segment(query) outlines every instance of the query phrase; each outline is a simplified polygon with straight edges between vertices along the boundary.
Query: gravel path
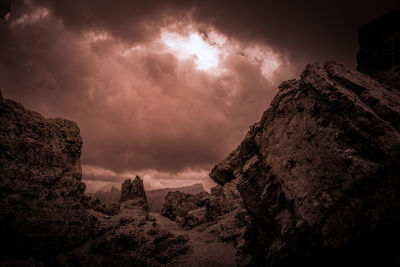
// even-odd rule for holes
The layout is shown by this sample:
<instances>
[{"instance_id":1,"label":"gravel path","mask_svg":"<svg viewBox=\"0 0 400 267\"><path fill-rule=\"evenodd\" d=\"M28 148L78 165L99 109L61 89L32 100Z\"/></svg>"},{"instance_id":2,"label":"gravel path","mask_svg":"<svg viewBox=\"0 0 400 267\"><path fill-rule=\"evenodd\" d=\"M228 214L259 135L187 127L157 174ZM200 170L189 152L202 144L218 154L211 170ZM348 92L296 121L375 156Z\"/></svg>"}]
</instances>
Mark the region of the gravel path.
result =
<instances>
[{"instance_id":1,"label":"gravel path","mask_svg":"<svg viewBox=\"0 0 400 267\"><path fill-rule=\"evenodd\" d=\"M191 250L186 254L179 257L176 261L169 264L171 266L200 266L204 267L215 266L236 266L236 250L232 244L227 242L223 242L213 235L208 233L202 233L195 230L185 230L180 227L174 222L156 212L150 212L150 215L154 217L161 228L163 228L173 233L187 236Z\"/></svg>"}]
</instances>

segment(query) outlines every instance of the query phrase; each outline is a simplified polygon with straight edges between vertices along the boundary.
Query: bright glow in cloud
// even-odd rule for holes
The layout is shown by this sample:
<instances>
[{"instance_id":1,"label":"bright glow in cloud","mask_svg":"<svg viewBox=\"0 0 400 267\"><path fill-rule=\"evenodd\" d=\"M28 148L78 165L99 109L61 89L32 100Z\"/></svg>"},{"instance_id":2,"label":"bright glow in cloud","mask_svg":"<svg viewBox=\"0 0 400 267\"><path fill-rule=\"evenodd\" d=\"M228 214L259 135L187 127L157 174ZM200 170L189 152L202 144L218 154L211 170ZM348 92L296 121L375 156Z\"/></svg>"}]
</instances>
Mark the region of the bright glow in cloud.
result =
<instances>
[{"instance_id":1,"label":"bright glow in cloud","mask_svg":"<svg viewBox=\"0 0 400 267\"><path fill-rule=\"evenodd\" d=\"M161 34L161 41L172 50L172 51L178 58L183 59L193 58L195 61L198 69L206 70L217 67L220 61L220 57L221 51L204 40L202 38L198 33L190 33L187 37L173 32L163 31Z\"/></svg>"},{"instance_id":2,"label":"bright glow in cloud","mask_svg":"<svg viewBox=\"0 0 400 267\"><path fill-rule=\"evenodd\" d=\"M145 189L183 186L201 182L208 191L215 184L208 176L209 170L240 142L249 124L257 120L275 91L274 80L285 61L267 45L244 42L226 36L212 28L198 30L196 25L177 27L172 26L140 42L126 42L104 29L90 28L77 32L65 28L65 24L49 11L34 7L30 13L25 11L10 23L18 35L5 31L6 35L2 44L3 59L0 70L0 87L5 89L5 95L18 101L48 117L64 117L75 121L79 124L84 142L82 157L83 176L89 192L110 184L118 188L123 180L138 175L145 179ZM17 51L26 58L17 61L14 56ZM24 79L20 79L21 69L30 69L24 73Z\"/></svg>"},{"instance_id":3,"label":"bright glow in cloud","mask_svg":"<svg viewBox=\"0 0 400 267\"><path fill-rule=\"evenodd\" d=\"M258 46L252 46L254 47L249 47L245 49L244 48L243 54L252 62L259 65L262 73L264 77L268 80L272 79L273 77L274 72L281 64L279 57L275 54L269 49L262 48Z\"/></svg>"},{"instance_id":4,"label":"bright glow in cloud","mask_svg":"<svg viewBox=\"0 0 400 267\"><path fill-rule=\"evenodd\" d=\"M31 13L28 13L24 14L12 22L11 25L16 25L33 24L39 21L44 19L49 16L49 11L47 8L43 7L39 7L32 10ZM9 16L7 13L6 16L8 15L8 17L5 17L5 19L7 22Z\"/></svg>"},{"instance_id":5,"label":"bright glow in cloud","mask_svg":"<svg viewBox=\"0 0 400 267\"><path fill-rule=\"evenodd\" d=\"M183 35L176 32L165 30L161 32L161 41L178 59L193 59L196 64L197 69L206 70L211 70L215 74L219 74L224 73L225 69L223 65L225 59L232 55L241 55L248 61L258 66L264 78L270 80L273 78L275 70L278 69L282 62L278 55L273 52L269 47L259 45L255 45L248 47L243 47L238 43L232 40L228 40L225 36L212 30L206 33L199 33L190 27L185 31L190 33Z\"/></svg>"}]
</instances>

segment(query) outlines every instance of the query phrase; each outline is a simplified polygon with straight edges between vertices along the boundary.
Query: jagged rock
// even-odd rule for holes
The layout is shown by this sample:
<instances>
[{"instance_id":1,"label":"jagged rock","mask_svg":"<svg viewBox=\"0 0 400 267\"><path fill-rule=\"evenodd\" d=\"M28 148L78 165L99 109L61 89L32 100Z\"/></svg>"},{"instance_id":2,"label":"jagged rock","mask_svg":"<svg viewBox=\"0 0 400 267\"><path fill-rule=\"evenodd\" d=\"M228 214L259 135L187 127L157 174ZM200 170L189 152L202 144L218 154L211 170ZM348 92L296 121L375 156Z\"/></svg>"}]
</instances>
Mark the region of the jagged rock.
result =
<instances>
[{"instance_id":1,"label":"jagged rock","mask_svg":"<svg viewBox=\"0 0 400 267\"><path fill-rule=\"evenodd\" d=\"M1 246L0 257L0 262L9 259L34 258L47 264L51 264L51 260L56 254L73 248L81 244L90 237L93 223L82 205L84 197L85 184L81 182L81 173L80 158L82 142L78 126L74 122L62 119L47 119L35 112L29 111L19 104L11 100L0 98L0 225Z\"/></svg>"},{"instance_id":2,"label":"jagged rock","mask_svg":"<svg viewBox=\"0 0 400 267\"><path fill-rule=\"evenodd\" d=\"M383 86L375 80L359 72L346 69L341 63L309 64L298 79L285 82L280 85L279 91L259 122L253 125L240 145L223 161L215 166L210 173L211 178L220 185L213 190L213 194L218 194L227 187L238 189L236 195L244 204L246 216L250 216L251 224L245 225L245 242L252 255L251 259L242 257L241 265L253 264L269 266L313 266L366 265L370 266L398 264L400 207L400 94Z\"/></svg>"},{"instance_id":3,"label":"jagged rock","mask_svg":"<svg viewBox=\"0 0 400 267\"><path fill-rule=\"evenodd\" d=\"M198 208L204 206L207 199L208 194L205 192L193 195L191 194L186 194L179 191L172 191L174 192L169 192L166 196L164 200L163 208L161 212L162 215L171 219L172 220L176 220L180 217L185 217L189 212Z\"/></svg>"},{"instance_id":4,"label":"jagged rock","mask_svg":"<svg viewBox=\"0 0 400 267\"><path fill-rule=\"evenodd\" d=\"M160 266L174 261L177 256L187 252L189 248L186 237L173 234L164 229L160 229L156 221L146 212L124 206L129 200L121 203L122 209L115 203L102 204L97 198L84 197L85 186L81 181L80 157L82 142L77 125L73 122L61 119L45 119L40 114L27 110L21 105L11 100L0 98L0 231L1 239L0 262L1 266ZM142 181L134 179L136 194L144 191ZM138 193L136 188L142 188Z\"/></svg>"},{"instance_id":5,"label":"jagged rock","mask_svg":"<svg viewBox=\"0 0 400 267\"><path fill-rule=\"evenodd\" d=\"M123 204L125 207L138 208L145 210L148 210L148 205L146 195L143 184L143 180L138 176L136 176L134 180L130 179L125 180L125 181L122 185L120 202L126 202Z\"/></svg>"},{"instance_id":6,"label":"jagged rock","mask_svg":"<svg viewBox=\"0 0 400 267\"><path fill-rule=\"evenodd\" d=\"M157 189L149 191L146 192L149 208L150 211L154 211L159 212L162 210L163 204L165 197L168 193L168 192L177 191L188 194L196 194L201 192L205 192L205 191L202 184L198 183L199 184L195 184L188 186L176 188L167 188Z\"/></svg>"},{"instance_id":7,"label":"jagged rock","mask_svg":"<svg viewBox=\"0 0 400 267\"><path fill-rule=\"evenodd\" d=\"M88 196L90 196L98 198L101 203L108 203L112 202L114 203L119 202L119 200L121 196L121 191L113 186L110 186L112 187L108 190L101 189L93 193L84 193Z\"/></svg>"},{"instance_id":8,"label":"jagged rock","mask_svg":"<svg viewBox=\"0 0 400 267\"><path fill-rule=\"evenodd\" d=\"M233 181L225 186L217 186L212 189L212 194L205 192L194 194L187 194L177 191L169 192L165 198L163 208L161 214L166 217L175 221L178 225L187 230L191 229L195 229L200 232L212 233L218 237L223 241L232 241L240 253L243 262L248 255L249 250L244 239L247 231L247 226L251 223L246 211L238 190Z\"/></svg>"}]
</instances>

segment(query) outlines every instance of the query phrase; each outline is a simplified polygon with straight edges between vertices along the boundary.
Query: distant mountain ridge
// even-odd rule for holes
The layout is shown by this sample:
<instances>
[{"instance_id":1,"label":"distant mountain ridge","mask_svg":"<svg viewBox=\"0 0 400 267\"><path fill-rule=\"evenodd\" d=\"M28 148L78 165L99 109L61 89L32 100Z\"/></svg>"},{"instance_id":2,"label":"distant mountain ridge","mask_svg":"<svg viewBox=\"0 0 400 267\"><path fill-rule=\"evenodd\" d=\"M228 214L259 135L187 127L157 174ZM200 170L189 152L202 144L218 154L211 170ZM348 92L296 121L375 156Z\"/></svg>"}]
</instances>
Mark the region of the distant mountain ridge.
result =
<instances>
[{"instance_id":1,"label":"distant mountain ridge","mask_svg":"<svg viewBox=\"0 0 400 267\"><path fill-rule=\"evenodd\" d=\"M112 187L107 191L104 191L108 188L104 187L100 188L99 190L94 193L88 193L85 195L90 196L97 197L102 203L111 202L118 202L121 195L121 191L115 187L114 186L110 186Z\"/></svg>"},{"instance_id":2,"label":"distant mountain ridge","mask_svg":"<svg viewBox=\"0 0 400 267\"><path fill-rule=\"evenodd\" d=\"M175 191L179 191L183 193L190 194L195 194L206 191L201 183L197 183L192 185L182 187L172 188L164 188L147 191L146 192L149 208L150 211L160 211L162 208L164 199L168 192ZM96 197L103 203L112 202L118 202L120 198L121 194L120 190L113 186L109 187L110 186L104 186L94 193L88 193L85 195Z\"/></svg>"}]
</instances>

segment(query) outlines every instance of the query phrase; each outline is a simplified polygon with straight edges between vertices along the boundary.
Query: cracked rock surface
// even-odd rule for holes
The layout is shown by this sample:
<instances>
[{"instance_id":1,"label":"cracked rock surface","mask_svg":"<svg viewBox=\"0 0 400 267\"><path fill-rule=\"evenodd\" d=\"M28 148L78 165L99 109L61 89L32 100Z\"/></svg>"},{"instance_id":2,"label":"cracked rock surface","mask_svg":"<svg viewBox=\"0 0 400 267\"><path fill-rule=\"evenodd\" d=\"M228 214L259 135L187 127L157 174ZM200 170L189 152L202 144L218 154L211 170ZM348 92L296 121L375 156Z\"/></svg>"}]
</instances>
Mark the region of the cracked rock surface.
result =
<instances>
[{"instance_id":1,"label":"cracked rock surface","mask_svg":"<svg viewBox=\"0 0 400 267\"><path fill-rule=\"evenodd\" d=\"M400 195L400 88L384 86L370 77L356 71L346 69L342 64L334 62L308 65L298 80L292 80L282 83L277 94L259 122L253 125L240 145L224 160L216 165L210 173L211 178L223 188L235 185L252 223L247 228L246 241L252 256L248 264L263 264L267 266L292 266L300 264L331 266L339 263L372 264L395 264L400 247L396 244L399 237Z\"/></svg>"}]
</instances>

